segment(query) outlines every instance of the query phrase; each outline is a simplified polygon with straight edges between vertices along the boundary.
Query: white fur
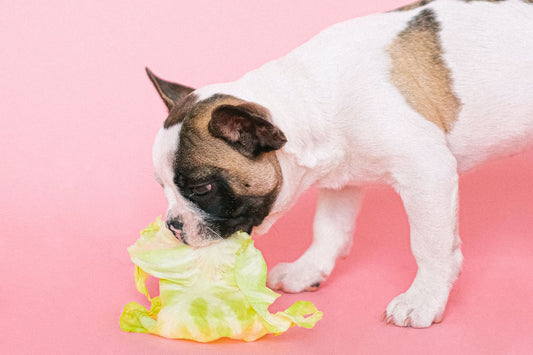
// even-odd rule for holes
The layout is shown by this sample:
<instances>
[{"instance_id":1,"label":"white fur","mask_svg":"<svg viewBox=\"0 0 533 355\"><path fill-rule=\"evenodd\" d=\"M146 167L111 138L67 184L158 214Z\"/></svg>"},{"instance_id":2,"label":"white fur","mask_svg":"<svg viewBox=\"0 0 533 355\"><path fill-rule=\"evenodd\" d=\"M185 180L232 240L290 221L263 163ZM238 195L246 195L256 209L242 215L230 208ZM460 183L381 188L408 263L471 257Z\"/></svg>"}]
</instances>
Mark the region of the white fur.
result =
<instances>
[{"instance_id":1,"label":"white fur","mask_svg":"<svg viewBox=\"0 0 533 355\"><path fill-rule=\"evenodd\" d=\"M479 1L438 0L426 6L436 13L445 60L452 73L454 91L464 106L451 132L447 134L413 110L389 79L390 64L387 47L421 9L374 15L349 21L330 27L285 57L269 63L234 82L207 86L196 91L203 99L217 93L228 94L263 105L271 111L273 121L285 134L288 140L284 148L277 152L284 178L283 186L270 214L255 232L265 233L278 217L290 208L308 187L316 184L321 191L314 225L314 240L310 248L295 263L278 265L269 274L268 285L295 293L312 287L330 274L337 258L348 251L358 208L360 188L370 184L390 184L398 191L404 203L411 228L411 245L419 270L411 287L391 302L386 311L387 320L398 325L426 327L441 319L451 287L460 270L462 259L457 225L458 193L458 174L492 157L515 153L531 144L533 129L533 5L516 0L494 3Z\"/></svg>"},{"instance_id":2,"label":"white fur","mask_svg":"<svg viewBox=\"0 0 533 355\"><path fill-rule=\"evenodd\" d=\"M167 217L167 221L179 216L183 222L183 227L182 231L175 231L178 233L184 232L187 236L187 242L198 247L210 244L212 240L206 238L198 233L202 228L206 228L203 222L204 214L197 208L180 194L177 187L174 182L174 173L173 164L175 157L177 147L179 143L179 133L181 128L181 124L177 124L167 129L163 128L159 131L154 142L152 154L156 180L162 185L166 197L168 201Z\"/></svg>"}]
</instances>

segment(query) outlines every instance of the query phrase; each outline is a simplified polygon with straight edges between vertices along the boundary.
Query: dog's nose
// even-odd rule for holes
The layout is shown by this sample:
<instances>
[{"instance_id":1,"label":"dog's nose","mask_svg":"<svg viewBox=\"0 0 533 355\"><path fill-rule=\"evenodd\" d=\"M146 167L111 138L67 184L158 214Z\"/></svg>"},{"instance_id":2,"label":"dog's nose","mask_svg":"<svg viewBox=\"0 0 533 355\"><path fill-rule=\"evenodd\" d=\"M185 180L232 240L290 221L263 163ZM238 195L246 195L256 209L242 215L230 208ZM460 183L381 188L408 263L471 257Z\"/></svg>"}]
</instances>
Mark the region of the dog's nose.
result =
<instances>
[{"instance_id":1,"label":"dog's nose","mask_svg":"<svg viewBox=\"0 0 533 355\"><path fill-rule=\"evenodd\" d=\"M176 235L176 232L181 231L182 231L183 227L183 223L180 221L173 219L166 221L167 228L175 235Z\"/></svg>"}]
</instances>

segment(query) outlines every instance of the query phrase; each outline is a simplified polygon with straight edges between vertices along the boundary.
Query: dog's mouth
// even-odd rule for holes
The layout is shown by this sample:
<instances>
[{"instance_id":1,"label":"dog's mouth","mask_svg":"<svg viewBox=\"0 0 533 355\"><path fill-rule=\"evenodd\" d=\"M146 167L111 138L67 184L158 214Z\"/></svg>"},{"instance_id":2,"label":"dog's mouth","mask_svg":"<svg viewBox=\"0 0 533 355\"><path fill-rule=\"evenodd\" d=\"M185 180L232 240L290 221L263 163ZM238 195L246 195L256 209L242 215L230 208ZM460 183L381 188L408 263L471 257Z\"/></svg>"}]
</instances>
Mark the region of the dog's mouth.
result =
<instances>
[{"instance_id":1,"label":"dog's mouth","mask_svg":"<svg viewBox=\"0 0 533 355\"><path fill-rule=\"evenodd\" d=\"M186 237L186 233L182 231L173 231L173 233L177 240L181 242L186 245L188 245L188 243Z\"/></svg>"},{"instance_id":2,"label":"dog's mouth","mask_svg":"<svg viewBox=\"0 0 533 355\"><path fill-rule=\"evenodd\" d=\"M189 228L180 221L182 219L167 221L167 227L181 243L195 247L203 247L228 238L235 233L240 231L251 234L254 224L253 222L245 218L236 218L232 220L226 219L221 223L215 223L217 222L222 222L218 220L214 223L209 223L205 221L194 226L189 225Z\"/></svg>"},{"instance_id":3,"label":"dog's mouth","mask_svg":"<svg viewBox=\"0 0 533 355\"><path fill-rule=\"evenodd\" d=\"M171 226L168 228L174 235L176 239L186 245L194 247L203 247L214 243L222 240L227 238L222 236L215 230L208 226L202 225L197 227L197 231L195 233L191 233L187 232L183 229L178 229Z\"/></svg>"},{"instance_id":4,"label":"dog's mouth","mask_svg":"<svg viewBox=\"0 0 533 355\"><path fill-rule=\"evenodd\" d=\"M186 234L183 230L184 224L180 221L176 220L172 220L168 221L167 219L166 225L167 227L179 241L185 244L188 244L186 240Z\"/></svg>"}]
</instances>

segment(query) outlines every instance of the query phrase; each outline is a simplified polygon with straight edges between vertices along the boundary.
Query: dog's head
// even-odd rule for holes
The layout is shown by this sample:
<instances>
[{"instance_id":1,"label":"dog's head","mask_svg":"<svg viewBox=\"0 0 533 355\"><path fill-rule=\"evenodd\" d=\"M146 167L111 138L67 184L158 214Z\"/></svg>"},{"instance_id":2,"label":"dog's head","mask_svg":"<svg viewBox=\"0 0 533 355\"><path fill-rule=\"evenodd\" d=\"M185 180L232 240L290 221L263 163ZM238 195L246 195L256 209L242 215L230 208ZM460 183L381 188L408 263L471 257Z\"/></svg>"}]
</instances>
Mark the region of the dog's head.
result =
<instances>
[{"instance_id":1,"label":"dog's head","mask_svg":"<svg viewBox=\"0 0 533 355\"><path fill-rule=\"evenodd\" d=\"M167 225L181 241L194 246L202 246L221 238L225 238L240 230L250 233L254 226L258 226L268 214L281 188L282 174L275 152L285 144L286 138L282 131L271 123L269 111L264 107L229 95L219 94L200 100L193 89L160 79L147 69L149 77L168 108L169 114L157 136L153 148L153 157L156 179L162 186L168 200Z\"/></svg>"}]
</instances>

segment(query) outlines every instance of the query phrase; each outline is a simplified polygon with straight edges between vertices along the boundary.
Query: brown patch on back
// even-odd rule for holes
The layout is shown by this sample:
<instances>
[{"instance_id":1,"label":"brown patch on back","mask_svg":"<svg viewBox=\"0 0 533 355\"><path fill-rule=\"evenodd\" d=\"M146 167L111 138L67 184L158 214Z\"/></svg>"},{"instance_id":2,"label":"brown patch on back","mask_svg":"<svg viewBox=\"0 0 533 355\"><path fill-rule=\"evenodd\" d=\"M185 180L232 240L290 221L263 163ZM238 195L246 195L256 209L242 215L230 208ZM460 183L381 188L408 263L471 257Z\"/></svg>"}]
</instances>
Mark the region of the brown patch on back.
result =
<instances>
[{"instance_id":1,"label":"brown patch on back","mask_svg":"<svg viewBox=\"0 0 533 355\"><path fill-rule=\"evenodd\" d=\"M216 172L223 175L229 185L236 194L246 196L265 196L271 194L277 197L282 181L281 169L275 152L264 153L253 159L246 157L233 148L223 140L215 137L207 130L213 110L220 105L237 105L246 104L245 101L226 95L216 95L211 98L198 103L191 109L184 119L180 134L180 144L176 163L178 170L187 171L189 177L200 180L209 176Z\"/></svg>"},{"instance_id":2,"label":"brown patch on back","mask_svg":"<svg viewBox=\"0 0 533 355\"><path fill-rule=\"evenodd\" d=\"M453 92L451 74L442 57L443 52L440 43L438 33L440 29L432 10L425 9L412 19L405 30L401 32L388 49L392 62L390 74L393 83L403 95L410 106L429 121L434 123L445 132L449 132L461 109L461 102Z\"/></svg>"},{"instance_id":3,"label":"brown patch on back","mask_svg":"<svg viewBox=\"0 0 533 355\"><path fill-rule=\"evenodd\" d=\"M434 1L435 0L421 0L407 5L406 5L395 10L396 11L407 11L421 7L426 5Z\"/></svg>"}]
</instances>

